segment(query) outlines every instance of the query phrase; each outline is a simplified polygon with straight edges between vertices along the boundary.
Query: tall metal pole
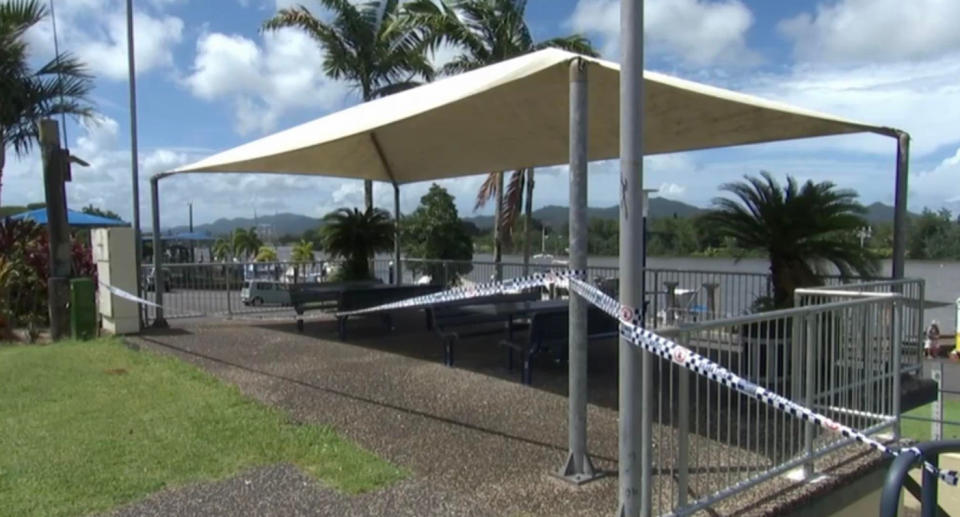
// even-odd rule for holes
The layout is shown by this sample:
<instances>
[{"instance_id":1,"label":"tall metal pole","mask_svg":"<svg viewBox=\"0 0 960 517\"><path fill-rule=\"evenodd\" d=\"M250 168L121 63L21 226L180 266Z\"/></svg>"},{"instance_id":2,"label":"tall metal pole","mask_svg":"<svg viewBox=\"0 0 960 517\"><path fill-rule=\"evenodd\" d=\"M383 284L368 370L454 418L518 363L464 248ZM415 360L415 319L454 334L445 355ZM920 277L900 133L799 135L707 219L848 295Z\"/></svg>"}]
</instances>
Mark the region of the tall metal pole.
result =
<instances>
[{"instance_id":1,"label":"tall metal pole","mask_svg":"<svg viewBox=\"0 0 960 517\"><path fill-rule=\"evenodd\" d=\"M568 443L568 457L559 474L563 479L579 485L598 477L587 452L587 318L588 302L576 293L571 292L569 303ZM569 218L570 267L575 270L585 272L587 268L587 187L588 91L587 63L581 59L574 59L570 64L570 102L569 135L570 142Z\"/></svg>"},{"instance_id":2,"label":"tall metal pole","mask_svg":"<svg viewBox=\"0 0 960 517\"><path fill-rule=\"evenodd\" d=\"M69 229L67 219L64 182L67 164L65 155L61 150L58 123L51 119L44 119L39 122L38 132L42 154L46 206L49 253L48 292L48 307L50 320L51 338L57 340L65 337L69 329L69 314L67 310L67 303L69 299L69 279L71 267Z\"/></svg>"},{"instance_id":3,"label":"tall metal pole","mask_svg":"<svg viewBox=\"0 0 960 517\"><path fill-rule=\"evenodd\" d=\"M644 297L642 281L644 248L642 226L643 204L643 62L643 0L621 0L620 157L621 161L619 265L620 275L620 302L629 307L642 308ZM621 339L619 351L619 483L620 515L630 517L650 515L651 459L651 430L649 405L651 358L628 341Z\"/></svg>"},{"instance_id":4,"label":"tall metal pole","mask_svg":"<svg viewBox=\"0 0 960 517\"><path fill-rule=\"evenodd\" d=\"M162 250L160 226L158 183L162 176L156 175L150 179L151 191L152 213L152 221L153 231L152 235L153 245L153 258L155 302L159 307L156 308L156 315L152 326L155 328L167 328L168 324L164 318L163 301L163 296L165 283L165 279L162 268Z\"/></svg>"},{"instance_id":5,"label":"tall metal pole","mask_svg":"<svg viewBox=\"0 0 960 517\"><path fill-rule=\"evenodd\" d=\"M394 279L396 285L402 285L401 250L401 223L400 200L400 193L398 184L393 183L394 191L395 226L394 233L395 240L394 247L394 268L395 274Z\"/></svg>"},{"instance_id":6,"label":"tall metal pole","mask_svg":"<svg viewBox=\"0 0 960 517\"><path fill-rule=\"evenodd\" d=\"M909 151L910 135L904 132L897 132L897 139L898 144L897 151L894 223L894 236L892 268L892 278L904 278L904 270L906 250L907 199L909 164Z\"/></svg>"},{"instance_id":7,"label":"tall metal pole","mask_svg":"<svg viewBox=\"0 0 960 517\"><path fill-rule=\"evenodd\" d=\"M134 232L135 254L135 268L138 280L137 285L137 296L142 296L141 268L142 254L142 242L140 220L138 147L136 96L136 87L135 70L133 10L132 0L126 0L127 30L128 70L131 154L132 203L133 207L132 223Z\"/></svg>"}]
</instances>

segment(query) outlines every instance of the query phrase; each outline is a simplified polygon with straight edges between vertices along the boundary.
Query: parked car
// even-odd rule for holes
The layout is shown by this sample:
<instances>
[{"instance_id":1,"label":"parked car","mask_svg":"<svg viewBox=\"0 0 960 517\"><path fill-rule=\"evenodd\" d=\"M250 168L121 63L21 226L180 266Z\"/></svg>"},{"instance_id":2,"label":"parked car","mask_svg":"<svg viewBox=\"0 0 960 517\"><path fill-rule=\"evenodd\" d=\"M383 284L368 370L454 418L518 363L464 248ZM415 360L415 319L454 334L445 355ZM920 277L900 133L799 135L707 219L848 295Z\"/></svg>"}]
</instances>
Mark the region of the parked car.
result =
<instances>
[{"instance_id":1,"label":"parked car","mask_svg":"<svg viewBox=\"0 0 960 517\"><path fill-rule=\"evenodd\" d=\"M156 272L155 268L151 268L146 277L145 282L145 291L154 291L156 287ZM165 270L161 270L163 292L171 292L171 287L169 272Z\"/></svg>"},{"instance_id":2,"label":"parked car","mask_svg":"<svg viewBox=\"0 0 960 517\"><path fill-rule=\"evenodd\" d=\"M285 306L291 304L290 294L286 284L279 282L256 280L249 280L245 282L241 292L241 300L244 305L251 305L255 306L266 305L278 305Z\"/></svg>"}]
</instances>

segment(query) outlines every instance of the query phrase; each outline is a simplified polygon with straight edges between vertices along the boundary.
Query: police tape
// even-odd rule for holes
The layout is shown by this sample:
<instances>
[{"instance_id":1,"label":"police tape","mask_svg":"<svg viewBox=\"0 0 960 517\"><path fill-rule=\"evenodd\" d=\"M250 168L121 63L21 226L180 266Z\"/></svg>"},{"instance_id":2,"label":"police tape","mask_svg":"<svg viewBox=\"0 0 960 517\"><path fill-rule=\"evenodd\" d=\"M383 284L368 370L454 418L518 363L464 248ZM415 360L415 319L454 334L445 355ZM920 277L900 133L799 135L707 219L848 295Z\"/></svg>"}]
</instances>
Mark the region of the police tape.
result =
<instances>
[{"instance_id":1,"label":"police tape","mask_svg":"<svg viewBox=\"0 0 960 517\"><path fill-rule=\"evenodd\" d=\"M456 288L362 309L349 311L337 312L337 316L352 316L392 310L425 308L433 305L475 298L514 293L524 289L554 285L565 288L570 278L585 276L585 272L577 270L561 270L538 273L499 282L491 282Z\"/></svg>"},{"instance_id":2,"label":"police tape","mask_svg":"<svg viewBox=\"0 0 960 517\"><path fill-rule=\"evenodd\" d=\"M772 407L788 413L804 421L808 421L822 428L862 443L888 455L897 456L905 450L921 456L920 450L916 448L895 450L854 429L833 420L761 386L742 378L720 365L674 342L642 328L638 310L623 305L595 287L577 279L570 279L570 289L586 299L606 313L620 321L620 335L635 345L651 353ZM956 486L960 475L956 470L942 470L925 460L922 466L948 484Z\"/></svg>"},{"instance_id":3,"label":"police tape","mask_svg":"<svg viewBox=\"0 0 960 517\"><path fill-rule=\"evenodd\" d=\"M558 286L568 288L601 310L620 322L620 336L638 347L751 398L842 436L859 442L888 455L897 456L903 452L911 452L921 457L919 449L913 447L899 450L888 447L863 433L833 420L752 382L742 378L720 365L672 341L643 328L642 313L638 308L623 305L596 287L583 281L585 272L578 270L544 272L500 282L494 282L453 289L354 311L337 312L338 317L372 313L391 310L424 308L437 304L508 293L535 287ZM951 486L957 486L960 475L956 470L943 470L924 460L923 467Z\"/></svg>"},{"instance_id":4,"label":"police tape","mask_svg":"<svg viewBox=\"0 0 960 517\"><path fill-rule=\"evenodd\" d=\"M161 308L161 306L155 303L135 295L131 293L111 285L107 284L99 280L99 284L113 294L121 298L126 299L141 304L157 308Z\"/></svg>"}]
</instances>

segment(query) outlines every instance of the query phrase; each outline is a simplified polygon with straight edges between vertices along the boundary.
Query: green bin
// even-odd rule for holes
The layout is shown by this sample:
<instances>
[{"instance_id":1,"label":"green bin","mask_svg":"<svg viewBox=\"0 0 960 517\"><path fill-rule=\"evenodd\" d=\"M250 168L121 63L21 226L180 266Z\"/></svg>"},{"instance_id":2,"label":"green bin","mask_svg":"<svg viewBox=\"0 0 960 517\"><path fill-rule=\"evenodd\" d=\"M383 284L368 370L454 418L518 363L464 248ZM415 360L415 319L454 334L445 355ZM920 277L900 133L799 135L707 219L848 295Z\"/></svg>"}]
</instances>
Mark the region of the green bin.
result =
<instances>
[{"instance_id":1,"label":"green bin","mask_svg":"<svg viewBox=\"0 0 960 517\"><path fill-rule=\"evenodd\" d=\"M95 290L93 278L75 278L70 280L70 321L71 335L73 339L85 340L95 338L97 326L97 309L95 299Z\"/></svg>"}]
</instances>

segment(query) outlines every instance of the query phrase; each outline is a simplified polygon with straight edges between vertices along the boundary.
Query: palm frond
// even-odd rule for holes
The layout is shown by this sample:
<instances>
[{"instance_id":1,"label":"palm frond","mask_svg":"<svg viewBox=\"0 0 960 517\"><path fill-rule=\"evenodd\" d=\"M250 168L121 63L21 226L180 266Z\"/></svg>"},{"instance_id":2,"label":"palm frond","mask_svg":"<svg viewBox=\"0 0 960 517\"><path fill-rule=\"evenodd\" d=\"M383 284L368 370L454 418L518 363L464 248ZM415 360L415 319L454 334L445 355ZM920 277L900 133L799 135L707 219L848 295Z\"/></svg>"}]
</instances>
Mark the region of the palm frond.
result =
<instances>
[{"instance_id":1,"label":"palm frond","mask_svg":"<svg viewBox=\"0 0 960 517\"><path fill-rule=\"evenodd\" d=\"M475 211L485 206L488 201L496 196L497 194L498 181L500 172L492 172L487 175L478 192L474 209Z\"/></svg>"}]
</instances>

